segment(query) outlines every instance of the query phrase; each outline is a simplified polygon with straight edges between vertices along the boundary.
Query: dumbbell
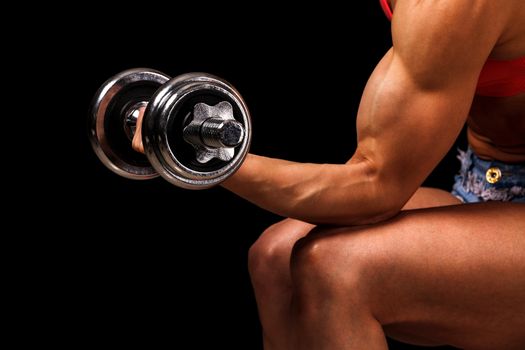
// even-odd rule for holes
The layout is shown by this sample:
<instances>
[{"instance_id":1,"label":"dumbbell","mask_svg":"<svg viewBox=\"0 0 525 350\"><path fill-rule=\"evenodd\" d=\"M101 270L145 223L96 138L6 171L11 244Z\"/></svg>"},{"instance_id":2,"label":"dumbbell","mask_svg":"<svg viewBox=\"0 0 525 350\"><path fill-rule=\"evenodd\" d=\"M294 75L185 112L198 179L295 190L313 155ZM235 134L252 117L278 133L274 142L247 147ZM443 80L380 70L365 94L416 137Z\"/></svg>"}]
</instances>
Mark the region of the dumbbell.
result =
<instances>
[{"instance_id":1,"label":"dumbbell","mask_svg":"<svg viewBox=\"0 0 525 350\"><path fill-rule=\"evenodd\" d=\"M251 139L251 123L249 111L239 92L230 84L224 80L206 73L190 73L171 78L165 74L151 69L130 69L113 76L104 83L95 94L89 112L89 128L91 144L96 154L105 166L117 174L130 179L140 180L153 178L159 175L174 185L188 189L203 189L211 187L223 181L234 173L241 165L247 155ZM143 110L142 135L145 155L132 149L132 139L136 129L137 118Z\"/></svg>"}]
</instances>

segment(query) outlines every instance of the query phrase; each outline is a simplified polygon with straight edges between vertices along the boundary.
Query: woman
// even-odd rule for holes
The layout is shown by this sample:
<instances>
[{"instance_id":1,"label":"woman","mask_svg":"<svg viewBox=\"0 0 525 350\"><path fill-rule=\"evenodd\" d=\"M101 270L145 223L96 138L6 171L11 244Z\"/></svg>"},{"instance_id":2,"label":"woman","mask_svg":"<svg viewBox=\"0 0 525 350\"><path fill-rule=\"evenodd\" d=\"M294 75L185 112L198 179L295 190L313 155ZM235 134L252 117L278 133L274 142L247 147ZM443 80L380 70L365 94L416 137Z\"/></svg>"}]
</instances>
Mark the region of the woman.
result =
<instances>
[{"instance_id":1,"label":"woman","mask_svg":"<svg viewBox=\"0 0 525 350\"><path fill-rule=\"evenodd\" d=\"M482 1L454 0L438 1L397 0L390 2L395 13L392 24L393 47L378 64L365 89L357 117L358 149L346 165L324 165L298 164L251 156L237 174L227 181L226 187L260 206L291 218L269 228L251 248L249 265L263 327L265 349L387 349L384 334L410 343L428 345L448 344L469 349L517 349L525 345L525 204L512 203L525 200L525 6L522 0ZM452 195L441 190L418 188L451 146L466 121L471 150L463 156L463 166ZM497 70L511 69L511 81L490 81L498 79ZM510 201L463 205L458 203L503 198ZM316 227L306 223L341 225L337 228ZM404 205L406 209L427 208L405 211L394 217Z\"/></svg>"},{"instance_id":2,"label":"woman","mask_svg":"<svg viewBox=\"0 0 525 350\"><path fill-rule=\"evenodd\" d=\"M448 344L467 349L523 349L525 345L525 67L525 5L523 0L392 0L383 8L394 13L392 24L393 48L388 51L371 76L364 91L357 117L358 147L351 159L344 165L296 163L250 155L238 172L224 183L225 187L261 207L289 218L267 229L250 250L249 266L263 328L265 349L387 349L385 334L408 343L428 345ZM470 149L461 155L463 165L452 193L419 186L451 147L466 122Z\"/></svg>"}]
</instances>

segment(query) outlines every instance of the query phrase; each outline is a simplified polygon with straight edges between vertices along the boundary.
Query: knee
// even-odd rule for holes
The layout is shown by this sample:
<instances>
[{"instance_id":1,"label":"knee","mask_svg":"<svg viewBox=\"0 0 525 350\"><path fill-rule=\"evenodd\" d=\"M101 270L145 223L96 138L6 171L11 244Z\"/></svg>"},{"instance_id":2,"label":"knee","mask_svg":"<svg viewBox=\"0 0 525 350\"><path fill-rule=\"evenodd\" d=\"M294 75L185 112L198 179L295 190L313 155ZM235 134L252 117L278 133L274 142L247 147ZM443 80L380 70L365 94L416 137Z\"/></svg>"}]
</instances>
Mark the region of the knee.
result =
<instances>
[{"instance_id":1,"label":"knee","mask_svg":"<svg viewBox=\"0 0 525 350\"><path fill-rule=\"evenodd\" d=\"M291 271L294 293L303 297L318 297L327 300L334 298L339 294L348 299L357 298L366 294L371 282L374 268L381 265L380 260L382 259L380 249L375 249L372 242L365 235L357 234L349 234L335 235L318 232L318 234L310 235L297 241L293 248L291 256Z\"/></svg>"},{"instance_id":2,"label":"knee","mask_svg":"<svg viewBox=\"0 0 525 350\"><path fill-rule=\"evenodd\" d=\"M248 268L252 281L256 282L262 279L266 279L267 275L279 264L280 247L279 243L268 239L263 239L268 230L267 230L263 232L263 234L250 248L248 254Z\"/></svg>"},{"instance_id":3,"label":"knee","mask_svg":"<svg viewBox=\"0 0 525 350\"><path fill-rule=\"evenodd\" d=\"M278 223L266 229L256 242L250 247L248 255L248 268L252 282L255 288L262 286L267 286L279 279L284 274L289 275L289 266L291 249L295 240L293 236L294 232L290 231L290 228L282 225L282 223Z\"/></svg>"}]
</instances>

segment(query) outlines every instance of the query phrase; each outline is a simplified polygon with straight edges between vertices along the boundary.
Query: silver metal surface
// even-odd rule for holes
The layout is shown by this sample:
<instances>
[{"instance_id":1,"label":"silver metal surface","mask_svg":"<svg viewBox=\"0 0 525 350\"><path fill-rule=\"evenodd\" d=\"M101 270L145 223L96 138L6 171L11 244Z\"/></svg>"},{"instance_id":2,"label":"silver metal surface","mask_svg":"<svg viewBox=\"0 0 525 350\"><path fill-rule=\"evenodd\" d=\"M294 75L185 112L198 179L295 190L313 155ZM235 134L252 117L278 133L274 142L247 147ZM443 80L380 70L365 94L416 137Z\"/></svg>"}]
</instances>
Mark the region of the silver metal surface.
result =
<instances>
[{"instance_id":1,"label":"silver metal surface","mask_svg":"<svg viewBox=\"0 0 525 350\"><path fill-rule=\"evenodd\" d=\"M233 148L239 145L242 141L244 137L244 129L242 124L233 119L231 120L226 120L219 118L209 118L202 123L201 131L200 132L203 143L208 146L216 148L220 147L225 148Z\"/></svg>"},{"instance_id":2,"label":"silver metal surface","mask_svg":"<svg viewBox=\"0 0 525 350\"><path fill-rule=\"evenodd\" d=\"M197 103L194 108L192 121L184 128L184 139L195 148L197 161L201 163L206 163L215 158L225 161L229 161L234 157L235 147L241 143L244 137L244 129L241 123L237 122L234 117L232 105L228 101L223 101L214 106L210 106L204 103Z\"/></svg>"},{"instance_id":3,"label":"silver metal surface","mask_svg":"<svg viewBox=\"0 0 525 350\"><path fill-rule=\"evenodd\" d=\"M141 101L134 104L130 107L128 109L124 114L124 130L129 140L132 141L133 137L135 134L137 121L141 111L141 109L143 113L147 106L148 101Z\"/></svg>"},{"instance_id":4,"label":"silver metal surface","mask_svg":"<svg viewBox=\"0 0 525 350\"><path fill-rule=\"evenodd\" d=\"M122 157L112 144L111 135L107 135L107 125L106 121L110 114L109 107L115 98L121 94L125 93L126 89L137 84L144 84L160 86L169 80L170 77L158 71L144 68L137 68L124 71L110 78L99 88L94 97L91 106L89 116L89 136L91 144L96 154L103 164L111 170L119 175L127 178L140 180L145 179L150 179L158 176L156 171L150 164L144 164L145 157L137 152L136 157L130 150L128 158ZM124 128L125 111L122 111L122 119L120 124ZM126 134L126 129L121 131ZM129 145L131 150L131 141Z\"/></svg>"},{"instance_id":5,"label":"silver metal surface","mask_svg":"<svg viewBox=\"0 0 525 350\"><path fill-rule=\"evenodd\" d=\"M145 152L152 165L164 179L177 186L189 189L202 189L211 187L223 181L238 169L247 155L251 139L251 124L249 111L239 92L227 82L212 75L204 73L190 73L175 77L161 87L152 98L148 105L143 119L142 132ZM231 160L216 170L198 170L183 163L177 150L171 148L168 138L169 133L168 126L177 113L171 113L178 110L186 97L194 93L205 90L214 92L225 97L224 100L234 101L236 108L241 112L237 119L244 127L244 135Z\"/></svg>"}]
</instances>

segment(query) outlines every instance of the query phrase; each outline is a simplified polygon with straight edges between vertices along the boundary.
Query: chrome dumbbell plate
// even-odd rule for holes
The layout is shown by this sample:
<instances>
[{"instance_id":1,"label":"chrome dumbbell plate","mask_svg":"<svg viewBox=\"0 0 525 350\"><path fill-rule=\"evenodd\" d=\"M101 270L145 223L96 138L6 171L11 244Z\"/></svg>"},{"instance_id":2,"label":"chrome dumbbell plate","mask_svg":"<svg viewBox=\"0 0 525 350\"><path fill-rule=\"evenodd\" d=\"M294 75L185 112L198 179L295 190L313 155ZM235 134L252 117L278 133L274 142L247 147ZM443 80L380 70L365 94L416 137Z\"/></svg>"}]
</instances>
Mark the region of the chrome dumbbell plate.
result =
<instances>
[{"instance_id":1,"label":"chrome dumbbell plate","mask_svg":"<svg viewBox=\"0 0 525 350\"><path fill-rule=\"evenodd\" d=\"M93 149L104 165L114 172L124 177L132 179L150 179L159 175L151 165L146 156L133 150L131 146L131 138L133 133L126 121L134 107L148 102L158 89L171 78L167 75L155 70L141 68L127 70L120 73L107 80L96 93L92 102L89 113L89 136Z\"/></svg>"},{"instance_id":2,"label":"chrome dumbbell plate","mask_svg":"<svg viewBox=\"0 0 525 350\"><path fill-rule=\"evenodd\" d=\"M251 139L251 124L248 110L240 94L227 82L214 76L204 73L192 73L179 76L171 80L159 89L149 104L146 111L143 124L143 140L146 153L153 166L163 178L177 186L190 189L203 189L216 185L235 172L240 166L245 158L248 151ZM244 127L242 142L233 148L232 156L227 158L219 156L210 158L203 161L195 147L186 140L182 131L193 121L195 108L202 104L209 106L219 106L225 102L231 105L233 118Z\"/></svg>"}]
</instances>

